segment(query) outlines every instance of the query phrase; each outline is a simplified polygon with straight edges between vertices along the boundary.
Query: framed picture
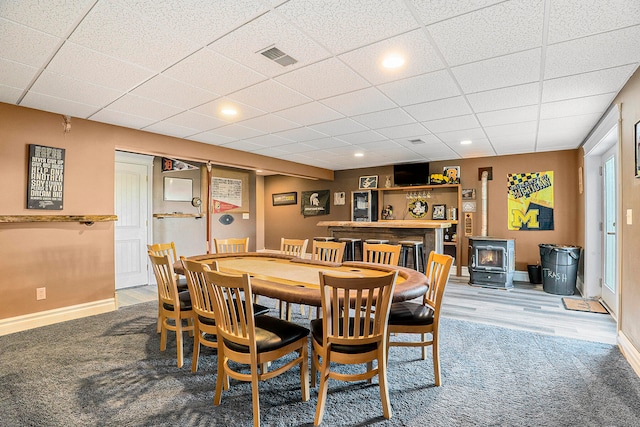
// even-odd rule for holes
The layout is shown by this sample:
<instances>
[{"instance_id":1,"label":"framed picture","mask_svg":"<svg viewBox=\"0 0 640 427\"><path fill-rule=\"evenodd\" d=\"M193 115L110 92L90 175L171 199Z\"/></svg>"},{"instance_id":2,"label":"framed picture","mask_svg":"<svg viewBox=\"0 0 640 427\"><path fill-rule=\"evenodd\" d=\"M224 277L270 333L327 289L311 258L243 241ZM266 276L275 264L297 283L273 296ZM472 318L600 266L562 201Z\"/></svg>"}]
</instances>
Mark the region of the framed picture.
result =
<instances>
[{"instance_id":1,"label":"framed picture","mask_svg":"<svg viewBox=\"0 0 640 427\"><path fill-rule=\"evenodd\" d=\"M432 210L432 219L435 220L442 220L446 219L446 205L442 204L436 204L438 205L433 205Z\"/></svg>"},{"instance_id":2,"label":"framed picture","mask_svg":"<svg viewBox=\"0 0 640 427\"><path fill-rule=\"evenodd\" d=\"M443 169L443 175L448 178L447 179L448 183L453 184L459 184L460 182L460 166L445 166Z\"/></svg>"},{"instance_id":3,"label":"framed picture","mask_svg":"<svg viewBox=\"0 0 640 427\"><path fill-rule=\"evenodd\" d=\"M374 189L378 188L378 176L363 176L359 178L359 189Z\"/></svg>"},{"instance_id":4,"label":"framed picture","mask_svg":"<svg viewBox=\"0 0 640 427\"><path fill-rule=\"evenodd\" d=\"M640 121L635 124L635 160L635 176L636 178L640 178Z\"/></svg>"},{"instance_id":5,"label":"framed picture","mask_svg":"<svg viewBox=\"0 0 640 427\"><path fill-rule=\"evenodd\" d=\"M192 179L186 178L164 177L164 201L174 201L191 202L193 198L192 187Z\"/></svg>"},{"instance_id":6,"label":"framed picture","mask_svg":"<svg viewBox=\"0 0 640 427\"><path fill-rule=\"evenodd\" d=\"M476 196L476 189L474 188L472 189L462 189L462 199L465 200L475 200Z\"/></svg>"},{"instance_id":7,"label":"framed picture","mask_svg":"<svg viewBox=\"0 0 640 427\"><path fill-rule=\"evenodd\" d=\"M272 194L272 205L274 206L293 205L297 204L297 192L289 192L285 193L278 193Z\"/></svg>"},{"instance_id":8,"label":"framed picture","mask_svg":"<svg viewBox=\"0 0 640 427\"><path fill-rule=\"evenodd\" d=\"M335 192L334 195L334 205L345 205L346 203L346 193L344 192Z\"/></svg>"}]
</instances>

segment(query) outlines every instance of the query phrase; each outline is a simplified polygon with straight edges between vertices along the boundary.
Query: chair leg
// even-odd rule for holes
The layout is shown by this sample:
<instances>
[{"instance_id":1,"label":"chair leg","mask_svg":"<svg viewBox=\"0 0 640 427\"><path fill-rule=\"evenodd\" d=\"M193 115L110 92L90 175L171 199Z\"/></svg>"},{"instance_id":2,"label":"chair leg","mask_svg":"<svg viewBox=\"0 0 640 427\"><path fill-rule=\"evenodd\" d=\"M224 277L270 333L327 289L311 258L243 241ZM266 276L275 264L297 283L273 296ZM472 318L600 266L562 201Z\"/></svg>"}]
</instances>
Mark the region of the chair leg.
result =
<instances>
[{"instance_id":1,"label":"chair leg","mask_svg":"<svg viewBox=\"0 0 640 427\"><path fill-rule=\"evenodd\" d=\"M182 367L184 362L183 353L183 347L182 324L181 319L176 319L176 335L177 357L177 364L178 368Z\"/></svg>"},{"instance_id":2,"label":"chair leg","mask_svg":"<svg viewBox=\"0 0 640 427\"><path fill-rule=\"evenodd\" d=\"M387 362L386 355L387 353L386 346L382 345L379 349L378 356L378 376L381 400L383 411L383 415L385 419L390 419L392 415L392 410L390 405L387 381Z\"/></svg>"},{"instance_id":3,"label":"chair leg","mask_svg":"<svg viewBox=\"0 0 640 427\"><path fill-rule=\"evenodd\" d=\"M367 371L372 371L373 369L373 363L374 362L370 361L368 362L367 363ZM368 378L367 381L367 383L372 384L373 382L373 378Z\"/></svg>"},{"instance_id":4,"label":"chair leg","mask_svg":"<svg viewBox=\"0 0 640 427\"><path fill-rule=\"evenodd\" d=\"M303 402L309 401L310 396L309 383L308 350L308 345L305 341L300 351L301 362L300 367L301 393Z\"/></svg>"},{"instance_id":5,"label":"chair leg","mask_svg":"<svg viewBox=\"0 0 640 427\"><path fill-rule=\"evenodd\" d=\"M426 360L426 347L424 344L422 347L422 360ZM421 335L421 339L422 343L425 343L426 341L426 333L422 333Z\"/></svg>"},{"instance_id":6,"label":"chair leg","mask_svg":"<svg viewBox=\"0 0 640 427\"><path fill-rule=\"evenodd\" d=\"M312 342L311 361L310 360L311 368L311 387L315 388L317 383L317 369L318 357L316 353Z\"/></svg>"},{"instance_id":7,"label":"chair leg","mask_svg":"<svg viewBox=\"0 0 640 427\"><path fill-rule=\"evenodd\" d=\"M221 343L218 347L217 356L217 371L215 392L214 401L214 405L216 406L220 405L223 385L225 389L228 389L226 376L224 368L224 361L223 346Z\"/></svg>"},{"instance_id":8,"label":"chair leg","mask_svg":"<svg viewBox=\"0 0 640 427\"><path fill-rule=\"evenodd\" d=\"M193 341L194 341L192 361L192 367L191 371L195 373L197 371L199 358L200 342L200 338L202 337L200 332L197 328L197 324L195 325L194 326L194 337Z\"/></svg>"},{"instance_id":9,"label":"chair leg","mask_svg":"<svg viewBox=\"0 0 640 427\"><path fill-rule=\"evenodd\" d=\"M158 314L157 329L157 333L161 333L163 319L160 313L161 313L161 305L160 307L161 302L159 300L158 305Z\"/></svg>"},{"instance_id":10,"label":"chair leg","mask_svg":"<svg viewBox=\"0 0 640 427\"><path fill-rule=\"evenodd\" d=\"M433 347L432 353L433 351L434 378L436 387L441 385L441 375L440 368L439 353L439 349L438 338L437 333L433 333L433 341L432 345Z\"/></svg>"},{"instance_id":11,"label":"chair leg","mask_svg":"<svg viewBox=\"0 0 640 427\"><path fill-rule=\"evenodd\" d=\"M253 364L251 371L251 380L252 396L253 418L253 423L254 427L260 427L260 420L259 397L259 391L258 387L259 381L258 377L257 366Z\"/></svg>"},{"instance_id":12,"label":"chair leg","mask_svg":"<svg viewBox=\"0 0 640 427\"><path fill-rule=\"evenodd\" d=\"M321 369L319 390L318 393L318 400L314 422L314 426L318 426L322 421L326 404L326 399L328 390L329 370L330 362L328 356L322 360Z\"/></svg>"},{"instance_id":13,"label":"chair leg","mask_svg":"<svg viewBox=\"0 0 640 427\"><path fill-rule=\"evenodd\" d=\"M164 351L166 350L167 338L167 329L166 324L167 320L168 319L164 318L162 319L161 328L160 347L160 351Z\"/></svg>"}]
</instances>

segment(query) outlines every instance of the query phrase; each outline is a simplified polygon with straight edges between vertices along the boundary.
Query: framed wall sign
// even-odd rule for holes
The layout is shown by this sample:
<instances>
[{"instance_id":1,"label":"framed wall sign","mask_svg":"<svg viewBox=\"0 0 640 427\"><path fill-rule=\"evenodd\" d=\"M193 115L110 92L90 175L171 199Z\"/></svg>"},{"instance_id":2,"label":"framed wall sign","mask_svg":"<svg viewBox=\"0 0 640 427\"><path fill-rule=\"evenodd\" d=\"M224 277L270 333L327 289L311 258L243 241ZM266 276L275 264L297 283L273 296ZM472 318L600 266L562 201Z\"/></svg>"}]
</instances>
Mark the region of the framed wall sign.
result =
<instances>
[{"instance_id":1,"label":"framed wall sign","mask_svg":"<svg viewBox=\"0 0 640 427\"><path fill-rule=\"evenodd\" d=\"M359 178L359 189L376 189L378 186L378 176L363 176Z\"/></svg>"},{"instance_id":2,"label":"framed wall sign","mask_svg":"<svg viewBox=\"0 0 640 427\"><path fill-rule=\"evenodd\" d=\"M446 205L442 204L437 204L439 205L433 205L432 210L432 219L437 220L442 220L446 219Z\"/></svg>"},{"instance_id":3,"label":"framed wall sign","mask_svg":"<svg viewBox=\"0 0 640 427\"><path fill-rule=\"evenodd\" d=\"M59 210L63 210L64 169L65 163L65 149L29 144L27 199L27 209Z\"/></svg>"},{"instance_id":4,"label":"framed wall sign","mask_svg":"<svg viewBox=\"0 0 640 427\"><path fill-rule=\"evenodd\" d=\"M635 137L634 141L635 145L635 176L636 178L640 178L640 121L635 124L634 130L635 128L635 134L634 132Z\"/></svg>"},{"instance_id":5,"label":"framed wall sign","mask_svg":"<svg viewBox=\"0 0 640 427\"><path fill-rule=\"evenodd\" d=\"M297 192L290 192L286 193L278 193L272 194L272 205L274 206L293 205L297 204Z\"/></svg>"}]
</instances>

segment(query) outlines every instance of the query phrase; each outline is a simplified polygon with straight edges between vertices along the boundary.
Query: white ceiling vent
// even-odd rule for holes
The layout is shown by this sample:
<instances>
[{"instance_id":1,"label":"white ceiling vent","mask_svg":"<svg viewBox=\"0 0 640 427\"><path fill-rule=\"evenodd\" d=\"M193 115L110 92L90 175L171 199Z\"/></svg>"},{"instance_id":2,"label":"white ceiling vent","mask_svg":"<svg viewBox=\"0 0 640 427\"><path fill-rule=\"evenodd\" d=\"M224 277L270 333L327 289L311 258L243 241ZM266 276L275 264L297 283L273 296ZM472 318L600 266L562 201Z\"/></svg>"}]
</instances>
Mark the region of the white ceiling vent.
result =
<instances>
[{"instance_id":1,"label":"white ceiling vent","mask_svg":"<svg viewBox=\"0 0 640 427\"><path fill-rule=\"evenodd\" d=\"M276 47L272 47L260 52L264 56L274 61L283 66L288 66L294 64L298 61L283 52Z\"/></svg>"},{"instance_id":2,"label":"white ceiling vent","mask_svg":"<svg viewBox=\"0 0 640 427\"><path fill-rule=\"evenodd\" d=\"M415 145L422 144L423 144L426 142L420 139L411 139L413 140L409 140L409 142Z\"/></svg>"}]
</instances>

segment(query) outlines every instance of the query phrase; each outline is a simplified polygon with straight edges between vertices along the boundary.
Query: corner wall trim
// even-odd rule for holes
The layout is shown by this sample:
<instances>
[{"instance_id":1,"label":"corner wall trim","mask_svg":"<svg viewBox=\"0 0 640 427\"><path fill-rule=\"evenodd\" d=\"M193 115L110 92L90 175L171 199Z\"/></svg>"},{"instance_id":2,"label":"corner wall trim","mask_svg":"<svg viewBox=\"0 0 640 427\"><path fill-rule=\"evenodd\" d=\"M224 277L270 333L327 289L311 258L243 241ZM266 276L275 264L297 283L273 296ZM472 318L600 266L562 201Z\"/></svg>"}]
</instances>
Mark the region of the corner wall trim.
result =
<instances>
[{"instance_id":1,"label":"corner wall trim","mask_svg":"<svg viewBox=\"0 0 640 427\"><path fill-rule=\"evenodd\" d=\"M116 298L111 298L82 304L29 314L5 319L0 319L0 336L6 335L69 320L77 319L89 316L113 311L117 309Z\"/></svg>"},{"instance_id":2,"label":"corner wall trim","mask_svg":"<svg viewBox=\"0 0 640 427\"><path fill-rule=\"evenodd\" d=\"M640 351L633 346L633 345L624 334L621 330L618 333L618 345L623 355L627 360L638 376L640 378Z\"/></svg>"}]
</instances>

